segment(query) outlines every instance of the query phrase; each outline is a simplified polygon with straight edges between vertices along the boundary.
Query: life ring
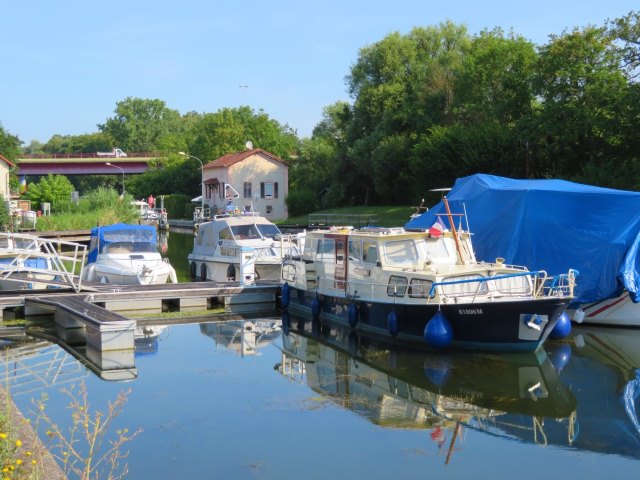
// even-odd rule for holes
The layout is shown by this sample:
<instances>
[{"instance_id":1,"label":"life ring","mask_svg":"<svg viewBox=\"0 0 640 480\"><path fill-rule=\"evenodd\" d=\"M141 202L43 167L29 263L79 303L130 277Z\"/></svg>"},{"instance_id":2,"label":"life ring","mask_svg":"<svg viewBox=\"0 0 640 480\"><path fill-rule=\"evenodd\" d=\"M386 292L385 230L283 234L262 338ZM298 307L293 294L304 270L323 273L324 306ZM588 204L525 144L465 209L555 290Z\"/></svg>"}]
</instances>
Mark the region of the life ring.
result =
<instances>
[{"instance_id":1,"label":"life ring","mask_svg":"<svg viewBox=\"0 0 640 480\"><path fill-rule=\"evenodd\" d=\"M190 263L190 275L192 280L195 280L196 278L196 263L195 261Z\"/></svg>"},{"instance_id":2,"label":"life ring","mask_svg":"<svg viewBox=\"0 0 640 480\"><path fill-rule=\"evenodd\" d=\"M207 279L207 268L205 263L204 262L201 264L200 275L201 281L206 281Z\"/></svg>"},{"instance_id":3,"label":"life ring","mask_svg":"<svg viewBox=\"0 0 640 480\"><path fill-rule=\"evenodd\" d=\"M235 215L239 215L240 213L240 211L237 207L234 211L234 212Z\"/></svg>"}]
</instances>

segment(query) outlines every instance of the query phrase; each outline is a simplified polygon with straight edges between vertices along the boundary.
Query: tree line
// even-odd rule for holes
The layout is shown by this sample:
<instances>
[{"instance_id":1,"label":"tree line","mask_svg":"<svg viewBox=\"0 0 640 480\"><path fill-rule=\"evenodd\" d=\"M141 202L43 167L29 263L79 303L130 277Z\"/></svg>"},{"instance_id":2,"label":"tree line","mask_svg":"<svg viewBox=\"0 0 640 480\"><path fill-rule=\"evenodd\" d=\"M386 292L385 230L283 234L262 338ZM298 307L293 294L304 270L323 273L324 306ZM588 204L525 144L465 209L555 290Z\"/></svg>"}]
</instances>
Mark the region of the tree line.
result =
<instances>
[{"instance_id":1,"label":"tree line","mask_svg":"<svg viewBox=\"0 0 640 480\"><path fill-rule=\"evenodd\" d=\"M340 101L326 107L310 138L298 138L295 130L272 119L264 112L244 107L203 114L193 112L182 115L168 108L163 101L128 98L116 105L115 115L98 126L98 133L79 136L53 136L47 144L22 147L25 152L91 152L116 146L131 151L157 151L163 157L148 173L128 180L127 189L139 195L169 193L199 194L200 164L175 152L184 151L207 162L229 152L243 150L247 140L285 160L290 165L289 213L303 213L320 207L377 204L416 204L430 189L451 186L456 178L480 172L519 178L559 178L609 187L640 190L640 13L631 12L623 17L549 36L545 44L537 45L512 31L496 28L471 35L465 26L449 22L413 29L407 34L391 33L376 43L362 47L345 80L351 102ZM8 144L17 139L0 128L0 152Z\"/></svg>"}]
</instances>

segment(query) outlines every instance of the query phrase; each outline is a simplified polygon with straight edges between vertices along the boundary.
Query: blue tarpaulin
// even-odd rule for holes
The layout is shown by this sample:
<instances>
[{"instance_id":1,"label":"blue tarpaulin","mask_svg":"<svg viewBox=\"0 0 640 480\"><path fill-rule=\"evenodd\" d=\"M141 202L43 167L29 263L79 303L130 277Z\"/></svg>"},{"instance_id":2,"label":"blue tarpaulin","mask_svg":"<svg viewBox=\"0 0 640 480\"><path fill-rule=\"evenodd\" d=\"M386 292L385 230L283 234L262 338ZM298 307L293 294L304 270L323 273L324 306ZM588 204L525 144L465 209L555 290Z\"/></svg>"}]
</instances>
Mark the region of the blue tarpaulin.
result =
<instances>
[{"instance_id":1,"label":"blue tarpaulin","mask_svg":"<svg viewBox=\"0 0 640 480\"><path fill-rule=\"evenodd\" d=\"M570 267L579 271L575 302L588 303L616 296L627 288L635 302L640 286L639 244L640 222L640 193L592 186L560 180L519 180L481 174L458 179L447 197L452 213L462 213L466 211L477 259L487 261L502 257L507 263L526 266L531 270L545 270L549 275L566 274ZM437 220L437 215L446 212L443 201L404 226L409 229L429 229ZM449 228L449 219L445 218L445 225Z\"/></svg>"}]
</instances>

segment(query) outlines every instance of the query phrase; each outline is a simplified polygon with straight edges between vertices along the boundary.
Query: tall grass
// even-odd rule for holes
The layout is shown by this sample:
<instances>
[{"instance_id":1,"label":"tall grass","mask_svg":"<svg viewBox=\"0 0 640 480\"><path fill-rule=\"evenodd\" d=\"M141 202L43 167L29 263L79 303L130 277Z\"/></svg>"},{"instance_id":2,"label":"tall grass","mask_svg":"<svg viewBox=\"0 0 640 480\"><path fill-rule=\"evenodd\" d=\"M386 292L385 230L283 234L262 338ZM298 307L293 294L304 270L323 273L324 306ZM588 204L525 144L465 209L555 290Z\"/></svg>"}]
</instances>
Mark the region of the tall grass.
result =
<instances>
[{"instance_id":1,"label":"tall grass","mask_svg":"<svg viewBox=\"0 0 640 480\"><path fill-rule=\"evenodd\" d=\"M77 230L88 229L98 225L108 225L120 222L129 223L136 223L139 218L138 210L129 203L135 199L126 193L122 199L114 189L99 188L83 196L78 205L73 207L71 211L38 218L37 231Z\"/></svg>"}]
</instances>

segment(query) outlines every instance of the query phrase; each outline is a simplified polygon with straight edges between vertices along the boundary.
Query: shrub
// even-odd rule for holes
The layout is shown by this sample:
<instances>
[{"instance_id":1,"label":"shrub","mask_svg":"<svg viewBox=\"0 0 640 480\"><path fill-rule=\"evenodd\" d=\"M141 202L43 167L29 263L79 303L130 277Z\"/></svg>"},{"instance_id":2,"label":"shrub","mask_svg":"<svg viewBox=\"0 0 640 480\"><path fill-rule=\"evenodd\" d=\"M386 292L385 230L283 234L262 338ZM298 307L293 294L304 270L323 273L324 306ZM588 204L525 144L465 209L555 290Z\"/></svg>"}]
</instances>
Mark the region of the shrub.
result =
<instances>
[{"instance_id":1,"label":"shrub","mask_svg":"<svg viewBox=\"0 0 640 480\"><path fill-rule=\"evenodd\" d=\"M290 191L285 201L287 205L289 216L298 216L307 214L317 210L317 201L316 197L312 191L305 189L301 189L294 191Z\"/></svg>"}]
</instances>

